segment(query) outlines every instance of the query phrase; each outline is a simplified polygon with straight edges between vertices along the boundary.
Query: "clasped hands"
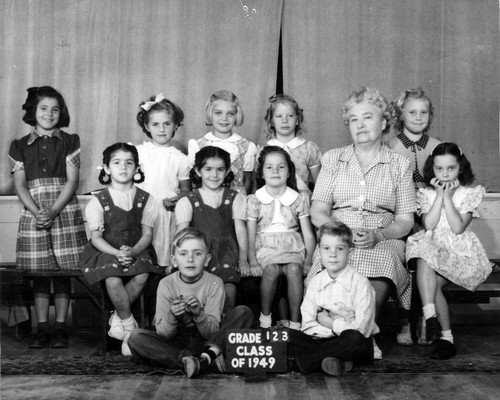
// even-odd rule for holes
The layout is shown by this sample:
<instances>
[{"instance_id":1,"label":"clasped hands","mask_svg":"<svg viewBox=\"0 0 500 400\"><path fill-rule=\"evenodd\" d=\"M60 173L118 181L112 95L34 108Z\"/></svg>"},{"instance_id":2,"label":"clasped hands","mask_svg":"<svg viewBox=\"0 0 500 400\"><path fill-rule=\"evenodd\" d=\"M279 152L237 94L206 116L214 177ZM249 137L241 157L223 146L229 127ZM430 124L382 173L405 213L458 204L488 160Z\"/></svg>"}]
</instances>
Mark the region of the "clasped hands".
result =
<instances>
[{"instance_id":1,"label":"clasped hands","mask_svg":"<svg viewBox=\"0 0 500 400\"><path fill-rule=\"evenodd\" d=\"M171 303L170 311L177 319L181 318L185 313L190 314L193 316L199 316L203 309L203 308L200 302L194 295L186 296L181 295Z\"/></svg>"},{"instance_id":2,"label":"clasped hands","mask_svg":"<svg viewBox=\"0 0 500 400\"><path fill-rule=\"evenodd\" d=\"M355 311L349 308L342 302L334 303L334 308L331 310L321 309L317 314L316 318L319 324L330 329L332 328L333 322L334 320L339 319L343 320L348 323L355 320Z\"/></svg>"},{"instance_id":3,"label":"clasped hands","mask_svg":"<svg viewBox=\"0 0 500 400\"><path fill-rule=\"evenodd\" d=\"M35 216L37 228L42 229L46 229L50 228L52 224L55 217L55 213L52 210L44 208L41 208Z\"/></svg>"},{"instance_id":4,"label":"clasped hands","mask_svg":"<svg viewBox=\"0 0 500 400\"><path fill-rule=\"evenodd\" d=\"M445 196L452 197L454 192L458 187L460 183L458 179L451 181L444 182L434 177L430 182L431 184L435 189L437 193Z\"/></svg>"}]
</instances>

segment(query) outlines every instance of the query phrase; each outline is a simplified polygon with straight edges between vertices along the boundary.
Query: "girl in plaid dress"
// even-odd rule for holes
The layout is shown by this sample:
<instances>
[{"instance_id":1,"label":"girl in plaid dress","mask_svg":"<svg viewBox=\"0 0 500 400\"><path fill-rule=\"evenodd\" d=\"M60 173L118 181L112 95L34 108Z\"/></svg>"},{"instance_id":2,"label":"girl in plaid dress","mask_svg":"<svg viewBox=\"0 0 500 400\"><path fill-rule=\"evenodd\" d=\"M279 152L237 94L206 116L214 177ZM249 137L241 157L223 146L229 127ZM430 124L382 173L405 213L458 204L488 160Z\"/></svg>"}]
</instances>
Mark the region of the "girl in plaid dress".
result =
<instances>
[{"instance_id":1,"label":"girl in plaid dress","mask_svg":"<svg viewBox=\"0 0 500 400\"><path fill-rule=\"evenodd\" d=\"M303 291L303 276L311 267L313 254L316 243L309 215L309 197L307 193L297 191L295 180L295 169L288 152L277 146L267 146L261 152L257 174L258 189L254 195L247 196L247 212L249 244L249 259L252 276L261 276L261 304L260 327L269 328L272 324L271 309L276 290L276 286L281 273L286 276L288 287L288 300L290 307L290 329L300 329L300 307Z\"/></svg>"},{"instance_id":2,"label":"girl in plaid dress","mask_svg":"<svg viewBox=\"0 0 500 400\"><path fill-rule=\"evenodd\" d=\"M156 265L156 257L152 245L153 227L158 214L158 205L153 197L141 189L135 187L134 182L141 183L144 179L144 175L140 169L137 148L126 143L117 143L103 150L103 168L100 173L99 180L102 184L109 184L109 187L96 194L87 205L85 212L91 236L81 255L79 264L84 273L86 280L91 284L104 280L107 292L115 309L109 321L110 327L109 336L122 341L122 355L131 356L127 342L130 334L138 325L131 312L132 304L138 299L146 284L150 273L162 274L164 269Z\"/></svg>"},{"instance_id":3,"label":"girl in plaid dress","mask_svg":"<svg viewBox=\"0 0 500 400\"><path fill-rule=\"evenodd\" d=\"M79 184L80 142L78 135L65 133L60 128L68 126L70 121L69 113L62 95L51 86L29 88L27 98L23 108L26 112L22 120L35 128L29 135L12 142L9 153L9 159L16 192L23 205L19 226L16 250L16 263L19 270L40 272L52 270L78 269L78 258L86 240L86 236L80 207L75 193ZM56 315L56 324L52 332L48 322L51 287L51 278L35 278L33 282L33 290L38 329L29 344L31 348L47 347L50 343L53 348L63 348L69 346L65 323L69 307L71 286L70 278L53 279Z\"/></svg>"},{"instance_id":4,"label":"girl in plaid dress","mask_svg":"<svg viewBox=\"0 0 500 400\"><path fill-rule=\"evenodd\" d=\"M231 170L234 175L234 179L231 184L231 188L245 195L250 194L252 190L254 165L257 150L256 145L233 131L234 128L242 125L244 120L244 115L238 99L232 92L225 90L220 90L211 95L206 105L205 111L206 111L205 121L207 126L213 126L213 131L206 134L201 138L196 140L192 139L188 141L188 156L191 167L195 164L195 154L202 148L206 146L214 146L219 147L228 152L231 157Z\"/></svg>"}]
</instances>

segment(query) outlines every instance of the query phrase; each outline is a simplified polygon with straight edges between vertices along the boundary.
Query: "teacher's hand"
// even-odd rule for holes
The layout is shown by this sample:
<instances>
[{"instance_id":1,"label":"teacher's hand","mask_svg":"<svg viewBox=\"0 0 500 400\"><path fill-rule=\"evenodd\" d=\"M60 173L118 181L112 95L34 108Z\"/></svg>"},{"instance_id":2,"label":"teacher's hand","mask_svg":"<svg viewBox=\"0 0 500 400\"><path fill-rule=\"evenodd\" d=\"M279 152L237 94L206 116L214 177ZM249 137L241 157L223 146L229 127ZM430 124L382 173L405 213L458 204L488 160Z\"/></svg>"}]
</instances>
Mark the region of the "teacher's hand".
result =
<instances>
[{"instance_id":1,"label":"teacher's hand","mask_svg":"<svg viewBox=\"0 0 500 400\"><path fill-rule=\"evenodd\" d=\"M354 230L353 235L353 242L355 248L364 249L370 249L374 247L377 243L375 232L372 230L366 230L360 229L362 230Z\"/></svg>"}]
</instances>

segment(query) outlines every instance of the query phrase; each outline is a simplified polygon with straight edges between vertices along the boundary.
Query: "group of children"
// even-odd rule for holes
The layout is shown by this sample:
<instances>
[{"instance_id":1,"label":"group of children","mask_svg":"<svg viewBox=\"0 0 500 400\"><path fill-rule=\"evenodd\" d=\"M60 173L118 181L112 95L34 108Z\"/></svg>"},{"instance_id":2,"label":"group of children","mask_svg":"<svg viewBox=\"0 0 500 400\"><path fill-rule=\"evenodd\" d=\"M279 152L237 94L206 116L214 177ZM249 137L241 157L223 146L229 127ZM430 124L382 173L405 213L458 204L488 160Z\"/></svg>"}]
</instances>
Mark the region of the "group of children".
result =
<instances>
[{"instance_id":1,"label":"group of children","mask_svg":"<svg viewBox=\"0 0 500 400\"><path fill-rule=\"evenodd\" d=\"M267 123L267 145L262 149L233 131L244 122L243 110L236 95L223 89L211 95L206 106L206 123L213 130L197 140L189 140L187 156L170 144L185 115L180 107L160 94L140 103L136 121L150 140L137 146L119 142L105 149L99 181L108 187L93 197L85 211L91 238L87 244L83 220L75 193L78 186L80 154L79 137L60 130L69 125L69 113L61 94L47 86L28 89L24 121L35 128L30 134L12 143L9 155L16 192L24 206L20 222L17 246L17 265L21 270L81 269L89 283L103 282L115 309L109 320L109 335L122 341L122 354L172 368L181 367L192 377L214 363L223 371L224 331L229 328L249 328L254 320L249 308L237 305L238 285L242 277L261 277L260 328L271 328L273 321L271 310L281 276L286 277L287 296L280 317L284 326L291 328L288 350L298 370L306 373L319 368L333 376L350 370L352 361L373 358L372 335L378 332L374 309L374 294L368 280L349 266L349 250L353 246L351 229L342 224L326 224L315 234L309 215L309 197L321 167L321 151L317 145L304 138L303 111L290 95L272 95L265 119ZM469 163L457 144L439 142L427 135L433 116L432 102L420 88L403 92L391 105L397 134L387 145L414 160L413 173L421 215L421 225L408 240L407 259L417 258L416 276L426 322L426 341L445 341L432 356L443 359L455 355L446 301L441 289L451 281L473 291L487 276L492 268L477 237L467 229L485 191L481 186L471 186L474 177ZM71 290L69 279L54 281L57 326L51 331L48 321L51 280L37 277L33 283L38 329L29 347L68 347L65 325ZM145 287L150 274L167 274L158 287L155 332L139 329L130 308ZM303 277L311 267L313 254L317 247L324 270L310 282L304 296ZM405 326L397 339L400 344L412 344Z\"/></svg>"}]
</instances>

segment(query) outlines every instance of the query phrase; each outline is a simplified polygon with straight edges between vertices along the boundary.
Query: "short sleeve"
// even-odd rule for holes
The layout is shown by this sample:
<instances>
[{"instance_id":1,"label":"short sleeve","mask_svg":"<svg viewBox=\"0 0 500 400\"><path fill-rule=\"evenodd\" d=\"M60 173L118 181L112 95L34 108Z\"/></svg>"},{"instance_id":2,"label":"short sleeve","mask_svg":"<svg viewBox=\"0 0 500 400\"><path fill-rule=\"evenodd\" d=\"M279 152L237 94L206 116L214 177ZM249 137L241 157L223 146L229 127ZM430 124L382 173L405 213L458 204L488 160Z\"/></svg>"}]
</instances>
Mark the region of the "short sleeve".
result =
<instances>
[{"instance_id":1,"label":"short sleeve","mask_svg":"<svg viewBox=\"0 0 500 400\"><path fill-rule=\"evenodd\" d=\"M190 223L193 218L193 209L191 203L187 197L182 197L177 203L175 209L175 216L177 225L184 223Z\"/></svg>"},{"instance_id":2,"label":"short sleeve","mask_svg":"<svg viewBox=\"0 0 500 400\"><path fill-rule=\"evenodd\" d=\"M196 139L190 139L188 142L188 163L191 168L194 167L195 159L196 154L200 149L198 142Z\"/></svg>"},{"instance_id":3,"label":"short sleeve","mask_svg":"<svg viewBox=\"0 0 500 400\"><path fill-rule=\"evenodd\" d=\"M309 168L313 168L320 167L321 165L321 160L322 154L320 149L318 145L311 141L307 141L309 142L309 155L308 166Z\"/></svg>"},{"instance_id":4,"label":"short sleeve","mask_svg":"<svg viewBox=\"0 0 500 400\"><path fill-rule=\"evenodd\" d=\"M249 146L244 156L244 161L243 170L246 172L251 172L254 170L255 166L255 162L257 153L257 149L256 145L252 142L248 141Z\"/></svg>"},{"instance_id":5,"label":"short sleeve","mask_svg":"<svg viewBox=\"0 0 500 400\"><path fill-rule=\"evenodd\" d=\"M243 194L239 193L237 193L235 197L233 202L232 209L233 220L237 220L235 219L246 221L247 217L246 204L246 198Z\"/></svg>"},{"instance_id":6,"label":"short sleeve","mask_svg":"<svg viewBox=\"0 0 500 400\"><path fill-rule=\"evenodd\" d=\"M466 192L464 197L461 203L458 208L458 213L464 214L469 212L473 213L474 218L479 216L476 209L479 205L484 197L485 191L484 187L480 185L473 187L469 188L465 188Z\"/></svg>"},{"instance_id":7,"label":"short sleeve","mask_svg":"<svg viewBox=\"0 0 500 400\"><path fill-rule=\"evenodd\" d=\"M427 188L421 188L417 191L416 195L417 209L419 214L427 214L429 211L431 207L433 202L431 199L433 192L433 191Z\"/></svg>"},{"instance_id":8,"label":"short sleeve","mask_svg":"<svg viewBox=\"0 0 500 400\"><path fill-rule=\"evenodd\" d=\"M159 207L158 203L154 197L150 195L144 209L142 217L141 224L149 227L153 227L155 224L155 222L158 217L159 211Z\"/></svg>"},{"instance_id":9,"label":"short sleeve","mask_svg":"<svg viewBox=\"0 0 500 400\"><path fill-rule=\"evenodd\" d=\"M334 157L334 151L336 150L331 150L322 157L321 162L322 167L318 176L315 186L312 198L313 201L317 201L331 205L333 204L333 191L335 176L335 171L337 167L335 162L338 161L338 157Z\"/></svg>"},{"instance_id":10,"label":"short sleeve","mask_svg":"<svg viewBox=\"0 0 500 400\"><path fill-rule=\"evenodd\" d=\"M416 206L415 193L415 186L412 179L412 171L409 162L407 158L398 154L393 154L398 157L400 162L392 164L392 167L402 172L399 182L396 188L395 197L396 197L395 214L405 214L417 212Z\"/></svg>"},{"instance_id":11,"label":"short sleeve","mask_svg":"<svg viewBox=\"0 0 500 400\"><path fill-rule=\"evenodd\" d=\"M247 219L250 220L258 220L258 219L260 212L260 207L261 203L260 202L255 195L249 195L247 198Z\"/></svg>"},{"instance_id":12,"label":"short sleeve","mask_svg":"<svg viewBox=\"0 0 500 400\"><path fill-rule=\"evenodd\" d=\"M189 180L190 178L190 174L191 166L190 166L188 157L183 154L179 158L179 166L177 180L182 181Z\"/></svg>"},{"instance_id":13,"label":"short sleeve","mask_svg":"<svg viewBox=\"0 0 500 400\"><path fill-rule=\"evenodd\" d=\"M296 204L297 202L297 209L296 207L297 214L299 218L304 217L310 216L310 204L309 195L305 192L300 192Z\"/></svg>"},{"instance_id":14,"label":"short sleeve","mask_svg":"<svg viewBox=\"0 0 500 400\"><path fill-rule=\"evenodd\" d=\"M19 145L22 141L14 140L11 144L9 152L9 166L11 174L18 171L23 170L24 170L24 159L22 153L19 148Z\"/></svg>"},{"instance_id":15,"label":"short sleeve","mask_svg":"<svg viewBox=\"0 0 500 400\"><path fill-rule=\"evenodd\" d=\"M88 225L90 231L103 230L104 226L104 211L98 199L94 196L90 200L85 209L85 218Z\"/></svg>"},{"instance_id":16,"label":"short sleeve","mask_svg":"<svg viewBox=\"0 0 500 400\"><path fill-rule=\"evenodd\" d=\"M74 134L69 136L71 139L70 151L69 153L66 157L66 165L75 167L79 168L80 166L80 139L78 135Z\"/></svg>"}]
</instances>

